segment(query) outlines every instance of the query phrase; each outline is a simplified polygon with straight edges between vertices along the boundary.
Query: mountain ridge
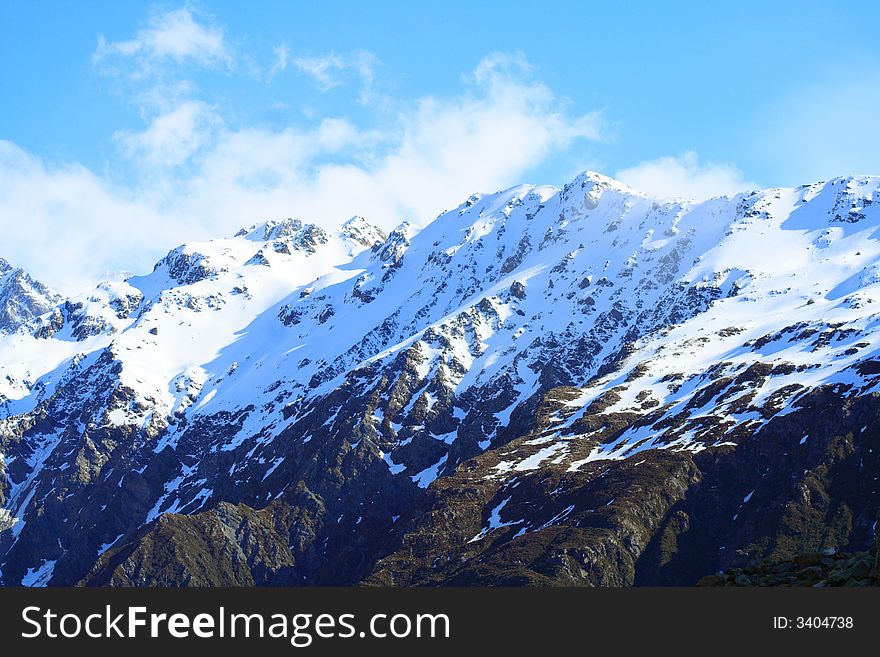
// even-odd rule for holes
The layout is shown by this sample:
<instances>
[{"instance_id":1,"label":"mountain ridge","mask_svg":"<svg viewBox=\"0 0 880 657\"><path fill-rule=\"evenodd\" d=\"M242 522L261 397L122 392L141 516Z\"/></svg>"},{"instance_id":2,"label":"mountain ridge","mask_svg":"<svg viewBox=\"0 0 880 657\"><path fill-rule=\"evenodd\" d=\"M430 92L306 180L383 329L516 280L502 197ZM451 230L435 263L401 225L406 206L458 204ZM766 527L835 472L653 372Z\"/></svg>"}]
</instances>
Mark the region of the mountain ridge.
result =
<instances>
[{"instance_id":1,"label":"mountain ridge","mask_svg":"<svg viewBox=\"0 0 880 657\"><path fill-rule=\"evenodd\" d=\"M339 584L556 583L583 584L684 583L747 558L867 544L878 500L873 480L844 485L854 459L874 464L877 318L872 306L880 292L877 200L880 178L861 176L695 202L647 197L603 175L587 171L562 188L525 185L492 194L476 194L419 230L405 223L386 235L358 216L332 231L291 219L256 224L230 238L179 246L146 275L102 284L90 293L61 301L0 339L0 361L6 380L0 387L0 497L9 527L0 531L0 582L7 584ZM769 500L803 497L801 485L822 498L828 514L797 522ZM754 478L755 460L764 459L795 482L782 488ZM727 482L719 507L733 510L716 518L705 497L706 482ZM752 497L769 502L750 530L738 534ZM809 482L785 458L796 446L815 472ZM724 546L692 528L698 517L724 538ZM156 560L156 531L176 547ZM782 426L805 427L792 446ZM702 573L675 555L697 553ZM838 420L827 427L821 400ZM208 537L189 546L188 531ZM237 571L216 567L232 557Z\"/></svg>"}]
</instances>

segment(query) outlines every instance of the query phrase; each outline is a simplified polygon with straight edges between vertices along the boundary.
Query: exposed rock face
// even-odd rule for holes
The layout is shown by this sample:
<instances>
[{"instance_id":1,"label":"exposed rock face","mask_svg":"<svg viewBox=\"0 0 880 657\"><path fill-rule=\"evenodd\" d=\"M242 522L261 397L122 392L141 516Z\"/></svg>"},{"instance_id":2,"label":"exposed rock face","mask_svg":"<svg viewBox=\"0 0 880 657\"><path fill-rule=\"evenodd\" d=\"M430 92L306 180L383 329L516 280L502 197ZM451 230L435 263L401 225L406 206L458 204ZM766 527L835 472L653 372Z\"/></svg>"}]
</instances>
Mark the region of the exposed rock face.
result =
<instances>
[{"instance_id":1,"label":"exposed rock face","mask_svg":"<svg viewBox=\"0 0 880 657\"><path fill-rule=\"evenodd\" d=\"M229 238L174 249L151 273L52 304L0 343L0 580L3 584L164 585L691 585L709 573L826 550L863 552L871 548L880 496L880 334L875 305L880 296L879 179L866 177L696 202L653 200L599 174L583 174L563 189L525 186L470 199L419 231L405 223L387 235L358 217L332 232L291 218L252 226Z\"/></svg>"},{"instance_id":2,"label":"exposed rock face","mask_svg":"<svg viewBox=\"0 0 880 657\"><path fill-rule=\"evenodd\" d=\"M596 460L572 472L566 464L543 466L501 486L486 474L498 470L489 453L462 466L455 475L436 482L421 511L402 532L399 549L378 564L370 582L380 584L457 584L692 585L704 574L720 568L741 567L757 559L786 560L805 550L840 550L869 545L873 539L873 519L880 502L873 479L862 473L879 471L880 435L859 429L878 415L880 405L874 395L853 402L837 398L822 388L806 398L801 409L769 423L757 435L743 434L737 444L698 452L647 449L638 459ZM803 451L794 436L805 425L813 428L813 447ZM530 440L520 439L507 445L508 450L527 445ZM836 409L833 417L821 419L829 409Z\"/></svg>"},{"instance_id":3,"label":"exposed rock face","mask_svg":"<svg viewBox=\"0 0 880 657\"><path fill-rule=\"evenodd\" d=\"M823 550L858 550L873 545L876 515L880 502L873 473L880 471L880 436L875 428L880 404L877 394L845 399L828 387L821 387L803 397L794 412L771 420L756 435L740 443L736 449L702 452L695 457L704 473L703 488L681 502L643 557L642 574L635 583L656 585L679 583L662 572L667 567L686 582L694 583L702 574L720 569L744 566L757 559L776 561L791 559L800 553ZM738 496L724 489L742 492ZM800 442L808 432L809 441Z\"/></svg>"},{"instance_id":4,"label":"exposed rock face","mask_svg":"<svg viewBox=\"0 0 880 657\"><path fill-rule=\"evenodd\" d=\"M10 529L17 523L17 519L12 517L8 510L4 509L0 509L0 532Z\"/></svg>"},{"instance_id":5,"label":"exposed rock face","mask_svg":"<svg viewBox=\"0 0 880 657\"><path fill-rule=\"evenodd\" d=\"M62 299L59 295L40 282L35 280L24 270L15 268L2 258L0 258L0 335L13 332L34 318L45 313Z\"/></svg>"},{"instance_id":6,"label":"exposed rock face","mask_svg":"<svg viewBox=\"0 0 880 657\"><path fill-rule=\"evenodd\" d=\"M320 558L315 549L313 520L323 512L317 498L306 495L299 500L303 506L295 508L274 502L258 511L246 506L221 503L212 510L189 516L170 514L163 515L149 530L139 532L135 539L104 553L81 584L88 585L137 586L213 586L294 585L303 583Z\"/></svg>"},{"instance_id":7,"label":"exposed rock face","mask_svg":"<svg viewBox=\"0 0 880 657\"><path fill-rule=\"evenodd\" d=\"M387 236L382 230L368 222L363 217L355 216L350 219L342 225L342 233L365 247L372 248L386 241Z\"/></svg>"}]
</instances>

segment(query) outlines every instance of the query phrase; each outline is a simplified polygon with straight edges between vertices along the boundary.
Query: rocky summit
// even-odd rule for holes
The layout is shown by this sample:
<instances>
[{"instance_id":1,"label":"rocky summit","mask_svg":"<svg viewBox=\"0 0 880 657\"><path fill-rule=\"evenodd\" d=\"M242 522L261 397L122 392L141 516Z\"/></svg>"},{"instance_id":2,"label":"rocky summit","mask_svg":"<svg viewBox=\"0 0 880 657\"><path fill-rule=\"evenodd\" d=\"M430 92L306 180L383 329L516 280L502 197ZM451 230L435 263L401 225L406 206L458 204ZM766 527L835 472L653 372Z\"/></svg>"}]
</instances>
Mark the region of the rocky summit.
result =
<instances>
[{"instance_id":1,"label":"rocky summit","mask_svg":"<svg viewBox=\"0 0 880 657\"><path fill-rule=\"evenodd\" d=\"M471 198L421 228L405 223L387 233L358 216L334 230L290 218L257 223L230 237L175 248L149 272L66 299L0 260L0 583L7 585L211 586L216 585L689 585L714 572L714 583L765 577L764 583L870 582L880 484L880 177L853 177L698 201L648 197L606 177L587 171L562 188L526 185ZM810 554L820 555L804 567L776 566ZM812 566L810 577L786 576Z\"/></svg>"}]
</instances>

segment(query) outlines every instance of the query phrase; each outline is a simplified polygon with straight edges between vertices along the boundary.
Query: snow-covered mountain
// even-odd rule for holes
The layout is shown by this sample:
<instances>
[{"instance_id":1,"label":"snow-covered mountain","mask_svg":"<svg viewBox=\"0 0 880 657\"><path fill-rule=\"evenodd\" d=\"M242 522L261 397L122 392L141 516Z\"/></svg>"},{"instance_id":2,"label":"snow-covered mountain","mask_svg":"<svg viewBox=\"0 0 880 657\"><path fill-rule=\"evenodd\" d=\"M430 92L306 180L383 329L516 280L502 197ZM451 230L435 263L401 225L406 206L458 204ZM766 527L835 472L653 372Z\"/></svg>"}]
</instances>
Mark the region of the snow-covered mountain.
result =
<instances>
[{"instance_id":1,"label":"snow-covered mountain","mask_svg":"<svg viewBox=\"0 0 880 657\"><path fill-rule=\"evenodd\" d=\"M26 322L48 311L61 300L60 296L43 284L33 279L23 269L15 268L4 259L0 257L0 334L13 332Z\"/></svg>"},{"instance_id":2,"label":"snow-covered mountain","mask_svg":"<svg viewBox=\"0 0 880 657\"><path fill-rule=\"evenodd\" d=\"M256 224L232 237L174 248L148 275L102 285L81 297L61 300L21 272L0 286L0 357L0 580L3 584L246 584L691 583L702 574L758 557L789 556L799 550L863 545L872 540L878 497L880 337L880 177L858 177L708 200L654 199L590 171L562 188L526 186L472 198L419 230L405 222L387 235L358 216L331 232L293 219Z\"/></svg>"}]
</instances>

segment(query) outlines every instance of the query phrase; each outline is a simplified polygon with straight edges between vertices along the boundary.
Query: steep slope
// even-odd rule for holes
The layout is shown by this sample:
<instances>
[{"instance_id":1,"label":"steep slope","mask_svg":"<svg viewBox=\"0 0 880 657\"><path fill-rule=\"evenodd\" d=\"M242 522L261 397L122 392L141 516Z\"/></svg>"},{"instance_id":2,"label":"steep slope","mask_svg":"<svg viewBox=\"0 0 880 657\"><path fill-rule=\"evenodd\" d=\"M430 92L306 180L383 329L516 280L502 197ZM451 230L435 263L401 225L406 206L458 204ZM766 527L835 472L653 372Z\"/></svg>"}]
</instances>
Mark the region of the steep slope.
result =
<instances>
[{"instance_id":1,"label":"steep slope","mask_svg":"<svg viewBox=\"0 0 880 657\"><path fill-rule=\"evenodd\" d=\"M863 177L696 202L651 199L599 174L585 173L564 188L523 186L468 200L419 231L405 223L386 236L359 217L332 233L294 220L255 225L232 238L179 247L157 264L155 271L62 303L0 344L4 375L27 367L33 384L7 389L0 428L0 490L9 528L0 534L2 583L271 584L682 583L753 557L782 557L825 546L861 548L871 542L878 503L876 398L880 243L877 238L879 178Z\"/></svg>"},{"instance_id":2,"label":"steep slope","mask_svg":"<svg viewBox=\"0 0 880 657\"><path fill-rule=\"evenodd\" d=\"M62 299L59 295L40 282L35 280L23 269L15 268L4 259L0 257L0 335L13 332L30 320L48 311Z\"/></svg>"}]
</instances>

